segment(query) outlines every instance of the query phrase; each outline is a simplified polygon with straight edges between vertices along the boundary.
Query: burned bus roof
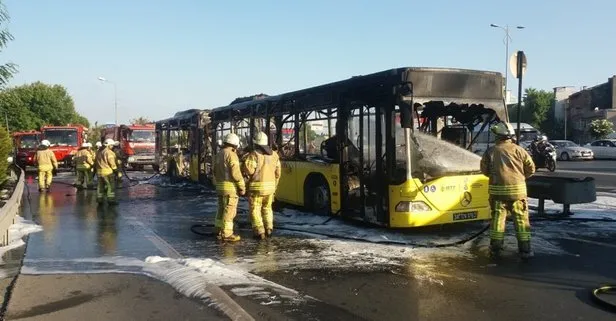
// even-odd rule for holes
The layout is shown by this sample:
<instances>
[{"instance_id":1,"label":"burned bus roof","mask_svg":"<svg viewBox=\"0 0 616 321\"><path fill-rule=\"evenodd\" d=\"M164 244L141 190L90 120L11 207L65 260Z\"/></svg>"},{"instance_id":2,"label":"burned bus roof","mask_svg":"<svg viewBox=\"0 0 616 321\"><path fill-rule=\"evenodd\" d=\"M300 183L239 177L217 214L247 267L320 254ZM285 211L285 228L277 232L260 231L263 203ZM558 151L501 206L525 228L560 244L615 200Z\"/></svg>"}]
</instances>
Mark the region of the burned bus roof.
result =
<instances>
[{"instance_id":1,"label":"burned bus roof","mask_svg":"<svg viewBox=\"0 0 616 321\"><path fill-rule=\"evenodd\" d=\"M188 120L195 116L207 111L208 110L192 109L187 109L189 110L179 111L181 112L176 112L174 116L169 118L157 121L156 120L156 124L167 123L173 121L179 121Z\"/></svg>"},{"instance_id":2,"label":"burned bus roof","mask_svg":"<svg viewBox=\"0 0 616 321\"><path fill-rule=\"evenodd\" d=\"M337 95L344 95L345 99L356 100L366 97L384 98L388 99L394 96L394 87L408 82L413 84L415 101L423 103L435 99L460 102L461 103L481 103L497 109L499 116L506 117L503 95L503 75L498 72L451 68L417 67L407 67L388 70L370 74L356 76L343 80L300 90L224 106L213 109L212 114L213 119L227 119L229 112L240 115L245 113L255 106L271 104L275 105L301 103L305 106L313 106L317 108L337 107Z\"/></svg>"}]
</instances>

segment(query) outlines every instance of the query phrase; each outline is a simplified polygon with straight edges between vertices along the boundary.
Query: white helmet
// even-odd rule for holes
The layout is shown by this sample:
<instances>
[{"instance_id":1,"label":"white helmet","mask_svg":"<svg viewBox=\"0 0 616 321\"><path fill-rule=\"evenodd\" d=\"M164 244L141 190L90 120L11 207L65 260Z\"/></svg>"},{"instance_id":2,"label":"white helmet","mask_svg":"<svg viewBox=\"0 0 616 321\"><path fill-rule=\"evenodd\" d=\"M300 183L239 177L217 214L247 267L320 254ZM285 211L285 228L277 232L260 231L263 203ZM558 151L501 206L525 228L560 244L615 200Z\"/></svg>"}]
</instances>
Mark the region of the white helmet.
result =
<instances>
[{"instance_id":1,"label":"white helmet","mask_svg":"<svg viewBox=\"0 0 616 321\"><path fill-rule=\"evenodd\" d=\"M253 140L254 144L262 146L267 146L268 144L268 139L267 135L263 132L258 132L255 136Z\"/></svg>"},{"instance_id":2,"label":"white helmet","mask_svg":"<svg viewBox=\"0 0 616 321\"><path fill-rule=\"evenodd\" d=\"M223 140L223 143L231 145L237 147L239 146L240 141L239 137L235 134L234 133L230 133L226 135Z\"/></svg>"},{"instance_id":3,"label":"white helmet","mask_svg":"<svg viewBox=\"0 0 616 321\"><path fill-rule=\"evenodd\" d=\"M50 140L45 140L47 139L41 141L41 145L49 147L51 145L49 141Z\"/></svg>"},{"instance_id":4,"label":"white helmet","mask_svg":"<svg viewBox=\"0 0 616 321\"><path fill-rule=\"evenodd\" d=\"M120 142L118 141L114 141L114 145L113 143L114 146L119 146L120 144Z\"/></svg>"},{"instance_id":5,"label":"white helmet","mask_svg":"<svg viewBox=\"0 0 616 321\"><path fill-rule=\"evenodd\" d=\"M95 145L97 145L95 146L99 148L102 147L102 143L99 141L97 141Z\"/></svg>"},{"instance_id":6,"label":"white helmet","mask_svg":"<svg viewBox=\"0 0 616 321\"><path fill-rule=\"evenodd\" d=\"M81 147L83 148L87 148L88 147L88 143L87 142L83 142L85 143L82 143Z\"/></svg>"},{"instance_id":7,"label":"white helmet","mask_svg":"<svg viewBox=\"0 0 616 321\"><path fill-rule=\"evenodd\" d=\"M90 142L86 143L88 148L91 148L92 147L92 143L88 143Z\"/></svg>"},{"instance_id":8,"label":"white helmet","mask_svg":"<svg viewBox=\"0 0 616 321\"><path fill-rule=\"evenodd\" d=\"M104 143L105 146L111 146L115 145L115 141L113 139L109 138L105 140Z\"/></svg>"},{"instance_id":9,"label":"white helmet","mask_svg":"<svg viewBox=\"0 0 616 321\"><path fill-rule=\"evenodd\" d=\"M495 134L499 136L504 136L508 137L515 136L515 132L512 125L510 123L506 122L499 122L491 127L491 131Z\"/></svg>"}]
</instances>

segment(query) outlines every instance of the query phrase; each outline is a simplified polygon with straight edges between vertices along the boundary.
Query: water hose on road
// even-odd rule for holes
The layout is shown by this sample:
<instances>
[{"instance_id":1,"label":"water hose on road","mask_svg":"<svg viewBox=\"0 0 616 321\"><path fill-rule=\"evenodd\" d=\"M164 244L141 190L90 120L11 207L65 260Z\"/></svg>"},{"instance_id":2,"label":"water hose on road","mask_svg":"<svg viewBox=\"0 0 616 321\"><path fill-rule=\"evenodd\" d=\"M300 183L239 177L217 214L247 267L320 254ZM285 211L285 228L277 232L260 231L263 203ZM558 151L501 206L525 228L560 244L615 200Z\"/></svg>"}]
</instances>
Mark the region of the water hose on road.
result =
<instances>
[{"instance_id":1,"label":"water hose on road","mask_svg":"<svg viewBox=\"0 0 616 321\"><path fill-rule=\"evenodd\" d=\"M616 285L605 285L594 289L591 292L591 297L595 303L608 310L612 312L616 313L616 304L608 301L601 298L602 295L609 294L613 295L616 294Z\"/></svg>"}]
</instances>

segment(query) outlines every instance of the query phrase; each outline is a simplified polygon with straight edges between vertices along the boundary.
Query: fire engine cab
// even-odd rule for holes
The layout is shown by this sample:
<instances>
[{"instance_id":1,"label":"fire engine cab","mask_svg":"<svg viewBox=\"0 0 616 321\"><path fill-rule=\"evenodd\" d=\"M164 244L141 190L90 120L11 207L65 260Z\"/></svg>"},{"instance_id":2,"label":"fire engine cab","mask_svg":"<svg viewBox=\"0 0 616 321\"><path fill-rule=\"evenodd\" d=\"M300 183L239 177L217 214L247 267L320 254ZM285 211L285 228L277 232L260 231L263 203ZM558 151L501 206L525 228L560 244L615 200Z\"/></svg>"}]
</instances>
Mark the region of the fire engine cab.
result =
<instances>
[{"instance_id":1,"label":"fire engine cab","mask_svg":"<svg viewBox=\"0 0 616 321\"><path fill-rule=\"evenodd\" d=\"M141 125L131 124L133 125L108 126L104 128L101 137L102 142L109 137L119 142L121 150L120 154L123 164L127 164L131 168L140 170L147 165L152 165L156 170L155 153L155 124L149 124Z\"/></svg>"},{"instance_id":2,"label":"fire engine cab","mask_svg":"<svg viewBox=\"0 0 616 321\"><path fill-rule=\"evenodd\" d=\"M34 157L35 153L40 141L40 137L41 133L38 131L27 131L23 132L15 132L12 134L13 140L13 145L15 148L16 164L20 167L25 169L26 166L35 166L34 162Z\"/></svg>"},{"instance_id":3,"label":"fire engine cab","mask_svg":"<svg viewBox=\"0 0 616 321\"><path fill-rule=\"evenodd\" d=\"M59 165L65 168L70 168L73 166L72 159L77 152L82 143L87 141L87 132L88 130L86 126L75 124L69 124L65 126L44 126L41 128L42 138L47 140L51 143L50 148L54 153Z\"/></svg>"}]
</instances>

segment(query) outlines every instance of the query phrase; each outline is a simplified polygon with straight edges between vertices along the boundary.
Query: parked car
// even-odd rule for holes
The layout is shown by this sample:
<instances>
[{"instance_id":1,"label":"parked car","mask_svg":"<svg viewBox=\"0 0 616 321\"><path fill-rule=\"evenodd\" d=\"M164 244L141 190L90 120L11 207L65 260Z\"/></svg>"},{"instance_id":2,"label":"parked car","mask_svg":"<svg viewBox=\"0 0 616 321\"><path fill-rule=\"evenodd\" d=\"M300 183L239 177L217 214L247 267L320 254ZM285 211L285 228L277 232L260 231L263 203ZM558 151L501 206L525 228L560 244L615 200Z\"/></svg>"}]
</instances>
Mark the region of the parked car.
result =
<instances>
[{"instance_id":1,"label":"parked car","mask_svg":"<svg viewBox=\"0 0 616 321\"><path fill-rule=\"evenodd\" d=\"M616 159L616 139L605 139L601 140L598 140L591 143L586 146L593 151L595 159Z\"/></svg>"},{"instance_id":2,"label":"parked car","mask_svg":"<svg viewBox=\"0 0 616 321\"><path fill-rule=\"evenodd\" d=\"M590 160L594 159L594 153L592 149L580 146L572 141L566 140L551 140L550 143L555 146L558 158L562 161L566 161L579 159L580 160Z\"/></svg>"}]
</instances>

